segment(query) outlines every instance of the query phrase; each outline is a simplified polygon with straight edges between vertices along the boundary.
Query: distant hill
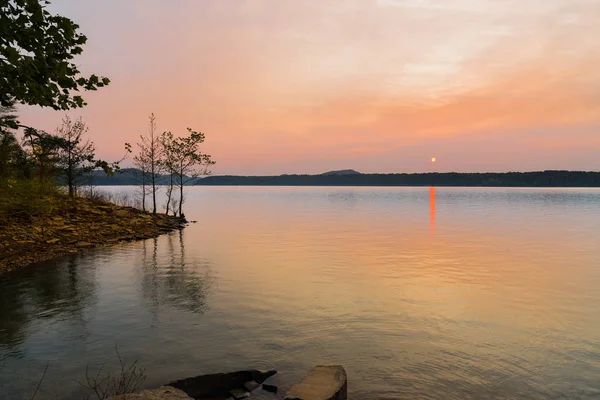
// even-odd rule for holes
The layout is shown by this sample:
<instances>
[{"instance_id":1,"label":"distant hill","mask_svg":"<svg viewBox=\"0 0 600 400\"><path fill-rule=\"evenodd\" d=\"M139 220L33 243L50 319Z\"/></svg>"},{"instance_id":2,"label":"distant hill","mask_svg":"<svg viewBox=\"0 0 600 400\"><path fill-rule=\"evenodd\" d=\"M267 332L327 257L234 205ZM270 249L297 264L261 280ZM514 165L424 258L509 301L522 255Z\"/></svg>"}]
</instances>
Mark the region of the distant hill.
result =
<instances>
[{"instance_id":1,"label":"distant hill","mask_svg":"<svg viewBox=\"0 0 600 400\"><path fill-rule=\"evenodd\" d=\"M93 184L99 186L107 186L112 185L116 186L123 185L136 185L140 182L141 171L136 168L123 168L113 176L108 176L102 171L94 171L93 176ZM167 184L169 181L169 175L160 175L157 181L160 184Z\"/></svg>"},{"instance_id":2,"label":"distant hill","mask_svg":"<svg viewBox=\"0 0 600 400\"><path fill-rule=\"evenodd\" d=\"M504 187L600 187L600 172L557 171L491 173L421 173L409 174L405 173L389 174L365 174L352 170L341 170L315 175L244 176L227 175L202 177L190 182L191 185L216 185L263 186L481 186ZM96 171L94 175L94 184L99 186L106 185L137 185L139 181L140 171L134 168L125 168L110 178L100 171ZM168 175L163 175L158 180L159 184L168 184Z\"/></svg>"},{"instance_id":3,"label":"distant hill","mask_svg":"<svg viewBox=\"0 0 600 400\"><path fill-rule=\"evenodd\" d=\"M361 173L352 169L347 169L345 170L331 171L323 173L322 175L326 176L337 175L360 175Z\"/></svg>"},{"instance_id":4,"label":"distant hill","mask_svg":"<svg viewBox=\"0 0 600 400\"><path fill-rule=\"evenodd\" d=\"M504 187L600 187L600 172L556 171L540 171L538 172L479 173L423 173L409 174L405 173L391 174L347 174L329 173L317 175L246 176L211 176L199 179L194 184L199 185L238 185L255 186L259 185L270 186L481 186Z\"/></svg>"}]
</instances>

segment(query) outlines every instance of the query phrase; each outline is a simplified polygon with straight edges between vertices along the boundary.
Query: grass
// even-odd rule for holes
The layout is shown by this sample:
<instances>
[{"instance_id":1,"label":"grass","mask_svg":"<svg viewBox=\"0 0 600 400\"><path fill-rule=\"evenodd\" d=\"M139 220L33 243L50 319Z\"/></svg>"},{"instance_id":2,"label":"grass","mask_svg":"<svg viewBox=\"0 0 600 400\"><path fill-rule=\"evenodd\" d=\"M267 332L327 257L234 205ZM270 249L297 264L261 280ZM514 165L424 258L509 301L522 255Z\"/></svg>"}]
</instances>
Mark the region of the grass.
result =
<instances>
[{"instance_id":1,"label":"grass","mask_svg":"<svg viewBox=\"0 0 600 400\"><path fill-rule=\"evenodd\" d=\"M87 400L95 399L102 400L116 396L134 393L139 391L146 379L145 369L139 368L137 360L129 364L124 361L118 349L115 345L115 350L119 364L119 369L113 372L106 372L103 363L95 374L90 373L89 366L86 366L85 382L77 382L82 388L82 399ZM42 374L31 394L28 400L34 400L39 393L50 365L49 361L46 365ZM0 359L0 371L3 366Z\"/></svg>"},{"instance_id":2,"label":"grass","mask_svg":"<svg viewBox=\"0 0 600 400\"><path fill-rule=\"evenodd\" d=\"M115 396L127 394L136 392L140 390L146 378L145 370L138 367L137 360L132 363L128 364L122 358L117 346L115 346L115 350L119 363L119 369L115 372L105 372L103 364L95 374L90 373L89 368L89 364L86 368L86 378L85 382L78 382L82 387L84 391L84 399L88 400L95 397L99 400L106 399Z\"/></svg>"},{"instance_id":3,"label":"grass","mask_svg":"<svg viewBox=\"0 0 600 400\"><path fill-rule=\"evenodd\" d=\"M6 180L0 183L0 223L8 218L23 219L30 221L37 217L41 217L49 215L61 206L57 200L64 198L64 195L59 187L53 184L44 183L37 180Z\"/></svg>"}]
</instances>

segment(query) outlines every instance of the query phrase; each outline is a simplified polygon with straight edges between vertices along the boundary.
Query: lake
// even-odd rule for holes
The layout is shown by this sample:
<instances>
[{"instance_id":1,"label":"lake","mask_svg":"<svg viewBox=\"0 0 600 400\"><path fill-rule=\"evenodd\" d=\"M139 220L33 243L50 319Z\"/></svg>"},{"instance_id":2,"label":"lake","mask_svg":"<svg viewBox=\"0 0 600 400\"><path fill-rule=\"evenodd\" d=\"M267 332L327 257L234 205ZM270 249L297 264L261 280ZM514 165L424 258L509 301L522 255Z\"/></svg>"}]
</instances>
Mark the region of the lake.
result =
<instances>
[{"instance_id":1,"label":"lake","mask_svg":"<svg viewBox=\"0 0 600 400\"><path fill-rule=\"evenodd\" d=\"M198 221L180 231L149 240L93 250L0 276L0 399L29 399L47 363L49 367L37 398L81 398L78 381L85 381L86 368L112 370L117 364L115 346L126 361L136 361L147 373L146 387L185 377L247 368L278 369L277 383L284 389L301 379L307 370L317 364L343 364L349 375L349 399L589 398L600 398L600 189L268 187L192 187L185 206L188 219ZM133 191L132 187L100 188L114 192Z\"/></svg>"}]
</instances>

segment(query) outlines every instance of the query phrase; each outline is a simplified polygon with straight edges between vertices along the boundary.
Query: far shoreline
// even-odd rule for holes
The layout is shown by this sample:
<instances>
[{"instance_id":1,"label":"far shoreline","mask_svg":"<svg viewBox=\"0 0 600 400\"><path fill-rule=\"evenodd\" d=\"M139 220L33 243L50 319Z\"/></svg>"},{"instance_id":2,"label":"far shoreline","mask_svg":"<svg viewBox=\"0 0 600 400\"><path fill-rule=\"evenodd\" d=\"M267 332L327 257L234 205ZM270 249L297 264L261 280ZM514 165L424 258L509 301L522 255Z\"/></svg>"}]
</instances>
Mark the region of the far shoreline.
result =
<instances>
[{"instance_id":1,"label":"far shoreline","mask_svg":"<svg viewBox=\"0 0 600 400\"><path fill-rule=\"evenodd\" d=\"M417 189L421 188L456 189L464 188L475 189L559 189L600 189L600 186L493 186L473 185L469 186L465 185L382 185L371 185L367 184L361 185L345 185L341 184L317 185L318 184L310 185L274 184L203 184L201 185L191 185L186 187L284 187L288 188L315 187L328 187L351 188L413 188ZM95 185L99 188L135 187L135 184L106 184L104 185Z\"/></svg>"},{"instance_id":2,"label":"far shoreline","mask_svg":"<svg viewBox=\"0 0 600 400\"><path fill-rule=\"evenodd\" d=\"M341 186L356 187L502 187L508 188L519 187L544 188L600 188L600 172L566 171L509 172L495 173L464 173L448 172L369 174L365 174L349 170L313 175L282 175L260 176L216 175L199 178L190 182L189 186L304 186L308 187L325 186L337 187ZM122 173L111 177L105 177L99 176L94 178L94 186L130 186L138 184L135 178L137 173L135 169L124 169ZM160 177L159 181L168 179L166 175Z\"/></svg>"}]
</instances>

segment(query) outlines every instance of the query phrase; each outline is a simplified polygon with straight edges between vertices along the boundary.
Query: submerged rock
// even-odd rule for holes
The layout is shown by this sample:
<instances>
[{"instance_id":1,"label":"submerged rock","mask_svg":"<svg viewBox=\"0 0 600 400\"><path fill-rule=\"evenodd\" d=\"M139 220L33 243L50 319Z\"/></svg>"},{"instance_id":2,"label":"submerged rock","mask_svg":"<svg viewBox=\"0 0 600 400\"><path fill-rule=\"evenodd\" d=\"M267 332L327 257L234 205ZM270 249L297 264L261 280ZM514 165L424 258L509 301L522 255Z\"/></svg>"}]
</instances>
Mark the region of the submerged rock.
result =
<instances>
[{"instance_id":1,"label":"submerged rock","mask_svg":"<svg viewBox=\"0 0 600 400\"><path fill-rule=\"evenodd\" d=\"M250 393L248 391L241 389L233 389L229 391L229 394L236 400L241 400L246 398L249 397Z\"/></svg>"},{"instance_id":2,"label":"submerged rock","mask_svg":"<svg viewBox=\"0 0 600 400\"><path fill-rule=\"evenodd\" d=\"M262 389L268 392L276 394L278 391L278 387L274 385L268 384L263 384L262 387Z\"/></svg>"},{"instance_id":3,"label":"submerged rock","mask_svg":"<svg viewBox=\"0 0 600 400\"><path fill-rule=\"evenodd\" d=\"M249 381L245 383L244 386L249 392L251 392L261 386L260 385L260 384L254 381Z\"/></svg>"},{"instance_id":4,"label":"submerged rock","mask_svg":"<svg viewBox=\"0 0 600 400\"><path fill-rule=\"evenodd\" d=\"M335 366L317 366L311 369L301 382L293 386L288 392L284 400L293 400L297 399L306 400L347 400L347 377L345 369L341 366L337 365Z\"/></svg>"}]
</instances>

